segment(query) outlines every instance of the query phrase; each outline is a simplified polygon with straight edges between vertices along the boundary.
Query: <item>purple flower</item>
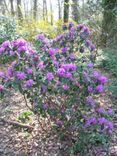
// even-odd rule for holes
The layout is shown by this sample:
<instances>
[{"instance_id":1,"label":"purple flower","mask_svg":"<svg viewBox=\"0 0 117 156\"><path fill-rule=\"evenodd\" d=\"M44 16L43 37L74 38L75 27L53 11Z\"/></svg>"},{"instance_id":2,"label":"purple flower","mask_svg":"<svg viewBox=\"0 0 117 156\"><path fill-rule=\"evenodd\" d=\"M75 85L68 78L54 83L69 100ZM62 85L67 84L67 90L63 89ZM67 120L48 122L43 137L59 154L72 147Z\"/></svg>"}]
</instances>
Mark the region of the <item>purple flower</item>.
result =
<instances>
[{"instance_id":1,"label":"purple flower","mask_svg":"<svg viewBox=\"0 0 117 156\"><path fill-rule=\"evenodd\" d=\"M26 73L27 71L27 74L32 75L33 74L33 70L31 69L27 69Z\"/></svg>"},{"instance_id":2,"label":"purple flower","mask_svg":"<svg viewBox=\"0 0 117 156\"><path fill-rule=\"evenodd\" d=\"M69 58L73 61L77 59L76 58L75 54L71 53L73 54L70 54Z\"/></svg>"},{"instance_id":3,"label":"purple flower","mask_svg":"<svg viewBox=\"0 0 117 156\"><path fill-rule=\"evenodd\" d=\"M100 79L98 78L102 75L97 71L94 71L94 73L93 74L96 79Z\"/></svg>"},{"instance_id":4,"label":"purple flower","mask_svg":"<svg viewBox=\"0 0 117 156\"><path fill-rule=\"evenodd\" d=\"M6 41L2 43L3 48L6 48L10 46L10 41Z\"/></svg>"},{"instance_id":5,"label":"purple flower","mask_svg":"<svg viewBox=\"0 0 117 156\"><path fill-rule=\"evenodd\" d=\"M96 87L96 91L99 93L102 93L104 90L104 86L103 85L99 85Z\"/></svg>"},{"instance_id":6,"label":"purple flower","mask_svg":"<svg viewBox=\"0 0 117 156\"><path fill-rule=\"evenodd\" d=\"M45 35L43 34L39 34L37 37L38 40L43 41L45 39Z\"/></svg>"},{"instance_id":7,"label":"purple flower","mask_svg":"<svg viewBox=\"0 0 117 156\"><path fill-rule=\"evenodd\" d=\"M14 56L15 54L15 52L11 50L10 50L9 54L10 52L10 56Z\"/></svg>"},{"instance_id":8,"label":"purple flower","mask_svg":"<svg viewBox=\"0 0 117 156\"><path fill-rule=\"evenodd\" d=\"M48 72L46 76L46 77L48 81L52 81L54 78L54 77L53 73L49 72Z\"/></svg>"},{"instance_id":9,"label":"purple flower","mask_svg":"<svg viewBox=\"0 0 117 156\"><path fill-rule=\"evenodd\" d=\"M59 119L56 123L57 126L62 127L63 123L64 122L60 120Z\"/></svg>"},{"instance_id":10,"label":"purple flower","mask_svg":"<svg viewBox=\"0 0 117 156\"><path fill-rule=\"evenodd\" d=\"M65 76L65 69L63 68L59 68L57 72L58 76L63 77Z\"/></svg>"},{"instance_id":11,"label":"purple flower","mask_svg":"<svg viewBox=\"0 0 117 156\"><path fill-rule=\"evenodd\" d=\"M63 49L62 47L62 52L63 54L67 52L68 51L68 47L64 47Z\"/></svg>"},{"instance_id":12,"label":"purple flower","mask_svg":"<svg viewBox=\"0 0 117 156\"><path fill-rule=\"evenodd\" d=\"M109 121L107 124L108 131L109 130L113 130L114 127L112 122Z\"/></svg>"},{"instance_id":13,"label":"purple flower","mask_svg":"<svg viewBox=\"0 0 117 156\"><path fill-rule=\"evenodd\" d=\"M0 91L1 93L4 89L4 86L2 85L0 85Z\"/></svg>"},{"instance_id":14,"label":"purple flower","mask_svg":"<svg viewBox=\"0 0 117 156\"><path fill-rule=\"evenodd\" d=\"M20 80L24 80L26 78L26 74L23 72L18 71L16 74L17 79Z\"/></svg>"},{"instance_id":15,"label":"purple flower","mask_svg":"<svg viewBox=\"0 0 117 156\"><path fill-rule=\"evenodd\" d=\"M54 60L53 63L56 67L59 67L59 62Z\"/></svg>"},{"instance_id":16,"label":"purple flower","mask_svg":"<svg viewBox=\"0 0 117 156\"><path fill-rule=\"evenodd\" d=\"M45 67L44 62L40 62L37 66L39 69L43 70Z\"/></svg>"},{"instance_id":17,"label":"purple flower","mask_svg":"<svg viewBox=\"0 0 117 156\"><path fill-rule=\"evenodd\" d=\"M5 73L4 72L0 72L0 78L5 78Z\"/></svg>"},{"instance_id":18,"label":"purple flower","mask_svg":"<svg viewBox=\"0 0 117 156\"><path fill-rule=\"evenodd\" d=\"M16 47L16 46L20 47L21 46L26 46L27 42L23 39L19 39L14 41L13 40L12 45Z\"/></svg>"},{"instance_id":19,"label":"purple flower","mask_svg":"<svg viewBox=\"0 0 117 156\"><path fill-rule=\"evenodd\" d=\"M72 64L62 64L64 65L60 66L66 70L71 70L75 71L77 68L77 66L76 65L71 63Z\"/></svg>"},{"instance_id":20,"label":"purple flower","mask_svg":"<svg viewBox=\"0 0 117 156\"><path fill-rule=\"evenodd\" d=\"M107 123L107 119L103 117L101 118L99 118L98 121L99 124L102 125Z\"/></svg>"},{"instance_id":21,"label":"purple flower","mask_svg":"<svg viewBox=\"0 0 117 156\"><path fill-rule=\"evenodd\" d=\"M34 81L32 79L28 79L30 80L27 80L25 85L27 88L31 88L34 84Z\"/></svg>"},{"instance_id":22,"label":"purple flower","mask_svg":"<svg viewBox=\"0 0 117 156\"><path fill-rule=\"evenodd\" d=\"M68 26L69 30L70 29L74 26L74 23L70 22Z\"/></svg>"},{"instance_id":23,"label":"purple flower","mask_svg":"<svg viewBox=\"0 0 117 156\"><path fill-rule=\"evenodd\" d=\"M3 48L2 46L0 49L0 55L3 54L3 53L5 50L4 46Z\"/></svg>"},{"instance_id":24,"label":"purple flower","mask_svg":"<svg viewBox=\"0 0 117 156\"><path fill-rule=\"evenodd\" d=\"M63 76L66 78L70 78L71 79L72 78L72 74L68 72Z\"/></svg>"},{"instance_id":25,"label":"purple flower","mask_svg":"<svg viewBox=\"0 0 117 156\"><path fill-rule=\"evenodd\" d=\"M91 106L94 107L95 106L95 102L92 96L88 96L86 99L86 103Z\"/></svg>"},{"instance_id":26,"label":"purple flower","mask_svg":"<svg viewBox=\"0 0 117 156\"><path fill-rule=\"evenodd\" d=\"M100 76L102 77L99 77L99 81L103 84L107 83L108 82L108 78L104 76Z\"/></svg>"},{"instance_id":27,"label":"purple flower","mask_svg":"<svg viewBox=\"0 0 117 156\"><path fill-rule=\"evenodd\" d=\"M8 77L12 78L13 77L13 73L14 73L12 68L8 68L8 69L7 73Z\"/></svg>"},{"instance_id":28,"label":"purple flower","mask_svg":"<svg viewBox=\"0 0 117 156\"><path fill-rule=\"evenodd\" d=\"M93 63L90 63L86 66L89 68L93 68L94 64L93 66Z\"/></svg>"},{"instance_id":29,"label":"purple flower","mask_svg":"<svg viewBox=\"0 0 117 156\"><path fill-rule=\"evenodd\" d=\"M111 107L108 111L109 116L110 115L114 115L112 114L114 113L112 108Z\"/></svg>"},{"instance_id":30,"label":"purple flower","mask_svg":"<svg viewBox=\"0 0 117 156\"><path fill-rule=\"evenodd\" d=\"M89 126L97 124L97 119L94 117L90 118L89 118L86 123L86 127L90 127Z\"/></svg>"},{"instance_id":31,"label":"purple flower","mask_svg":"<svg viewBox=\"0 0 117 156\"><path fill-rule=\"evenodd\" d=\"M94 90L92 86L88 86L88 91L89 93L93 93Z\"/></svg>"},{"instance_id":32,"label":"purple flower","mask_svg":"<svg viewBox=\"0 0 117 156\"><path fill-rule=\"evenodd\" d=\"M27 47L26 46L22 46L18 48L18 52L21 53L26 51L27 49Z\"/></svg>"},{"instance_id":33,"label":"purple flower","mask_svg":"<svg viewBox=\"0 0 117 156\"><path fill-rule=\"evenodd\" d=\"M91 51L94 51L96 48L94 44L91 44L90 47Z\"/></svg>"},{"instance_id":34,"label":"purple flower","mask_svg":"<svg viewBox=\"0 0 117 156\"><path fill-rule=\"evenodd\" d=\"M89 35L91 33L88 27L86 26L83 27L83 32L87 35Z\"/></svg>"},{"instance_id":35,"label":"purple flower","mask_svg":"<svg viewBox=\"0 0 117 156\"><path fill-rule=\"evenodd\" d=\"M77 27L77 30L81 30L85 27L84 26L83 24L79 24Z\"/></svg>"},{"instance_id":36,"label":"purple flower","mask_svg":"<svg viewBox=\"0 0 117 156\"><path fill-rule=\"evenodd\" d=\"M57 87L61 86L61 82L59 81L56 82L56 87Z\"/></svg>"},{"instance_id":37,"label":"purple flower","mask_svg":"<svg viewBox=\"0 0 117 156\"><path fill-rule=\"evenodd\" d=\"M66 91L69 90L69 86L67 85L63 85L63 89Z\"/></svg>"},{"instance_id":38,"label":"purple flower","mask_svg":"<svg viewBox=\"0 0 117 156\"><path fill-rule=\"evenodd\" d=\"M50 56L51 56L55 55L58 51L58 49L51 48L50 50L49 48L49 52Z\"/></svg>"},{"instance_id":39,"label":"purple flower","mask_svg":"<svg viewBox=\"0 0 117 156\"><path fill-rule=\"evenodd\" d=\"M86 41L86 46L89 47L92 45L92 42L89 40Z\"/></svg>"},{"instance_id":40,"label":"purple flower","mask_svg":"<svg viewBox=\"0 0 117 156\"><path fill-rule=\"evenodd\" d=\"M97 111L99 112L97 113L103 114L107 113L106 112L104 108L100 107Z\"/></svg>"}]
</instances>

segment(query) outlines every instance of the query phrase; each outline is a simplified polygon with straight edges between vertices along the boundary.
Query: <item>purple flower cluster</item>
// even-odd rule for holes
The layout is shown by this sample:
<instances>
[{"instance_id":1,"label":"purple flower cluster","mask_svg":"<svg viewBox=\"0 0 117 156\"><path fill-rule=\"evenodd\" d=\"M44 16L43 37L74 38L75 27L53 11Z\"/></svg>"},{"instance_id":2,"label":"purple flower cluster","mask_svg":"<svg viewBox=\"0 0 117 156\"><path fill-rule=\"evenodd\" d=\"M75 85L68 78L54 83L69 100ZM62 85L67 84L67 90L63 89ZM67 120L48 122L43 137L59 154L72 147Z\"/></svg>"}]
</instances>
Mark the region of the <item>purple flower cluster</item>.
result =
<instances>
[{"instance_id":1,"label":"purple flower cluster","mask_svg":"<svg viewBox=\"0 0 117 156\"><path fill-rule=\"evenodd\" d=\"M27 80L25 85L27 88L31 88L34 84L34 81L32 79L28 79L30 80Z\"/></svg>"},{"instance_id":2,"label":"purple flower cluster","mask_svg":"<svg viewBox=\"0 0 117 156\"><path fill-rule=\"evenodd\" d=\"M53 73L49 72L48 72L46 76L46 77L48 81L52 81L54 78L54 77Z\"/></svg>"},{"instance_id":3,"label":"purple flower cluster","mask_svg":"<svg viewBox=\"0 0 117 156\"><path fill-rule=\"evenodd\" d=\"M77 67L76 65L71 63L72 64L62 64L61 67L62 68L66 70L67 71L71 71L69 70L74 71L76 71Z\"/></svg>"},{"instance_id":4,"label":"purple flower cluster","mask_svg":"<svg viewBox=\"0 0 117 156\"><path fill-rule=\"evenodd\" d=\"M23 72L18 71L16 74L16 78L19 80L23 80L26 79L26 74Z\"/></svg>"},{"instance_id":5,"label":"purple flower cluster","mask_svg":"<svg viewBox=\"0 0 117 156\"><path fill-rule=\"evenodd\" d=\"M88 127L92 126L93 125L97 125L101 126L100 132L101 131L108 131L110 134L112 132L114 127L113 128L113 123L110 121L103 117L99 118L93 117L88 119L87 120L85 126Z\"/></svg>"}]
</instances>

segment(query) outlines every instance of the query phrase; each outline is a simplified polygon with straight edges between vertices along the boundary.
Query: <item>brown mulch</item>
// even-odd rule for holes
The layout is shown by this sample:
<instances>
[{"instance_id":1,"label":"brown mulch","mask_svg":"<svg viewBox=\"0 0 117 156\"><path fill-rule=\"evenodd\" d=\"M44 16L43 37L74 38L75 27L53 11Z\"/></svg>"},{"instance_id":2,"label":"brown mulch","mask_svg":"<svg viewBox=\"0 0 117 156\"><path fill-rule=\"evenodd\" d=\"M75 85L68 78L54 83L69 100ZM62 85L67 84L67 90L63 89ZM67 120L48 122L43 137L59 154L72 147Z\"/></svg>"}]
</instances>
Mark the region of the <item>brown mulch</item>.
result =
<instances>
[{"instance_id":1,"label":"brown mulch","mask_svg":"<svg viewBox=\"0 0 117 156\"><path fill-rule=\"evenodd\" d=\"M56 135L52 135L50 130L46 131L48 132L43 132L41 128L40 126L39 128L38 122L35 116L34 115L33 119L30 124L33 126L34 126L34 130L30 132L29 133L26 129L18 127L14 127L13 125L5 124L2 122L0 122L0 156L62 156L60 149L61 147L59 140ZM27 111L27 109L26 109L23 97L17 93L14 93L14 94L7 96L5 100L1 103L0 104L0 118L4 118L13 121L17 119L22 112Z\"/></svg>"}]
</instances>

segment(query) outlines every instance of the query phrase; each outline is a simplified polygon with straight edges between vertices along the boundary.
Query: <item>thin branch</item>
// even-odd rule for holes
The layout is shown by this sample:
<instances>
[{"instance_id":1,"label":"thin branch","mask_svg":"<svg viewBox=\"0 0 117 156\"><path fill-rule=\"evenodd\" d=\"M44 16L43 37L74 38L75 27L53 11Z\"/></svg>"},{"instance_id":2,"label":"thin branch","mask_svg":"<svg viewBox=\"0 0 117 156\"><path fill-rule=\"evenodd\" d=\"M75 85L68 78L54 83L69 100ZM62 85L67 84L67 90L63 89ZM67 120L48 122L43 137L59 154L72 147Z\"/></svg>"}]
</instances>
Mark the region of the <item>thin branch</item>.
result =
<instances>
[{"instance_id":1,"label":"thin branch","mask_svg":"<svg viewBox=\"0 0 117 156\"><path fill-rule=\"evenodd\" d=\"M32 131L34 128L33 126L28 125L20 123L16 121L11 121L6 119L0 118L0 122L2 122L6 124L11 124L9 125L17 126L22 128L26 128Z\"/></svg>"}]
</instances>

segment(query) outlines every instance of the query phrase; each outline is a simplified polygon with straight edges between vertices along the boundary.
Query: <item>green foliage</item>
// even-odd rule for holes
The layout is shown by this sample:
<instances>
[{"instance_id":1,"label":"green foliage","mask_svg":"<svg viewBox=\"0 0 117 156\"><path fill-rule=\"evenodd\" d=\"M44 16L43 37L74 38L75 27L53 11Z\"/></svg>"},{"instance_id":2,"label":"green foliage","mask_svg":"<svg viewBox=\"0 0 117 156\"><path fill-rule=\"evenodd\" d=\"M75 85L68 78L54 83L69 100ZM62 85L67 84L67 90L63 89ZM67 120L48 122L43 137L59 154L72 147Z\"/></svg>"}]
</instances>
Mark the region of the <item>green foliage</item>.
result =
<instances>
[{"instance_id":1,"label":"green foliage","mask_svg":"<svg viewBox=\"0 0 117 156\"><path fill-rule=\"evenodd\" d=\"M26 120L29 120L31 115L33 115L33 112L29 111L27 111L22 113L21 113L18 118L18 120L23 121L21 122L26 122Z\"/></svg>"},{"instance_id":2,"label":"green foliage","mask_svg":"<svg viewBox=\"0 0 117 156\"><path fill-rule=\"evenodd\" d=\"M63 21L59 20L56 22L54 22L54 25L51 25L49 22L41 20L42 21L36 21L32 19L25 19L21 24L17 26L17 30L20 35L24 38L29 41L33 41L38 34L43 32L44 33L48 36L50 37L48 38L53 38L55 37L62 32L62 28L61 27L62 22Z\"/></svg>"},{"instance_id":3,"label":"green foliage","mask_svg":"<svg viewBox=\"0 0 117 156\"><path fill-rule=\"evenodd\" d=\"M104 49L104 50L99 52L99 56L97 60L97 63L99 66L100 67L106 71L107 73L108 71L111 77L109 87L110 91L112 91L113 95L116 96L117 94L117 78L116 80L117 74L117 48L115 47L116 48L112 48Z\"/></svg>"},{"instance_id":4,"label":"green foliage","mask_svg":"<svg viewBox=\"0 0 117 156\"><path fill-rule=\"evenodd\" d=\"M19 37L18 36L18 35L16 31L16 27L17 25L14 19L8 17L0 16L0 44L5 41L8 40L13 40Z\"/></svg>"}]
</instances>

